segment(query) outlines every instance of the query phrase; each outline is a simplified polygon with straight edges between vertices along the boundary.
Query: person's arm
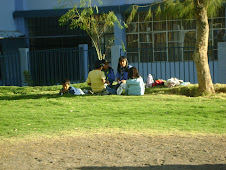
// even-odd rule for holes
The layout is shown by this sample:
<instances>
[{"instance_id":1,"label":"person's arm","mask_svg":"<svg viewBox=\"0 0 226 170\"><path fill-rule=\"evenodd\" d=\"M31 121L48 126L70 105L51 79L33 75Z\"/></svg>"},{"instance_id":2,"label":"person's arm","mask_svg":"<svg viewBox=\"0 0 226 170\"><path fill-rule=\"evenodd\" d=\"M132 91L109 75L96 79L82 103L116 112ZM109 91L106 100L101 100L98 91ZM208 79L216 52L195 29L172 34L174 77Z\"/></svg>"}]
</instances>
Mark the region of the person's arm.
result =
<instances>
[{"instance_id":1,"label":"person's arm","mask_svg":"<svg viewBox=\"0 0 226 170\"><path fill-rule=\"evenodd\" d=\"M126 80L121 80L122 83L126 83Z\"/></svg>"},{"instance_id":2,"label":"person's arm","mask_svg":"<svg viewBox=\"0 0 226 170\"><path fill-rule=\"evenodd\" d=\"M120 75L118 71L116 74L117 81L119 84L120 80Z\"/></svg>"},{"instance_id":3,"label":"person's arm","mask_svg":"<svg viewBox=\"0 0 226 170\"><path fill-rule=\"evenodd\" d=\"M105 72L101 72L101 79L103 84L107 83L106 82L106 77L104 73Z\"/></svg>"},{"instance_id":4,"label":"person's arm","mask_svg":"<svg viewBox=\"0 0 226 170\"><path fill-rule=\"evenodd\" d=\"M106 82L106 80L104 79L102 79L102 83L105 84Z\"/></svg>"},{"instance_id":5,"label":"person's arm","mask_svg":"<svg viewBox=\"0 0 226 170\"><path fill-rule=\"evenodd\" d=\"M111 69L108 75L109 82L112 83L113 83L113 82L115 79L114 71L115 70Z\"/></svg>"},{"instance_id":6,"label":"person's arm","mask_svg":"<svg viewBox=\"0 0 226 170\"><path fill-rule=\"evenodd\" d=\"M63 89L63 88L59 91L59 95L63 95L64 94Z\"/></svg>"},{"instance_id":7,"label":"person's arm","mask_svg":"<svg viewBox=\"0 0 226 170\"><path fill-rule=\"evenodd\" d=\"M59 93L61 96L62 94L63 92L63 94L67 92L67 90L63 88L62 88Z\"/></svg>"}]
</instances>

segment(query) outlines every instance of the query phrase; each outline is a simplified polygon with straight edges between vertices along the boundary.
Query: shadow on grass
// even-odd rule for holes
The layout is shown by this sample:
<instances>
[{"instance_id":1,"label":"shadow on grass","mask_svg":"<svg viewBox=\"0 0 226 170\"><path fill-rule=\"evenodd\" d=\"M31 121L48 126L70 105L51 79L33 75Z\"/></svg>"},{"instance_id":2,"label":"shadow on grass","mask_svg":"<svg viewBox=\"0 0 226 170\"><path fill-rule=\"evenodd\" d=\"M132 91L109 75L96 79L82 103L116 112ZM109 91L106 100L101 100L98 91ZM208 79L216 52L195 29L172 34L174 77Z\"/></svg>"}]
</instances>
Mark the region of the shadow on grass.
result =
<instances>
[{"instance_id":1,"label":"shadow on grass","mask_svg":"<svg viewBox=\"0 0 226 170\"><path fill-rule=\"evenodd\" d=\"M139 167L126 166L124 167L113 167L115 166L109 167L87 167L71 168L66 169L68 170L78 169L83 170L163 170L161 169L166 170L225 170L226 168L226 164L206 164L204 165L165 165L157 166Z\"/></svg>"},{"instance_id":2,"label":"shadow on grass","mask_svg":"<svg viewBox=\"0 0 226 170\"><path fill-rule=\"evenodd\" d=\"M72 98L77 97L92 96L90 95L73 95L67 94L62 96L58 94L34 94L30 95L15 95L11 96L13 95L7 96L0 96L0 100L22 100L35 99L48 98L46 99L52 98L56 98L65 97L69 98L67 97Z\"/></svg>"}]
</instances>

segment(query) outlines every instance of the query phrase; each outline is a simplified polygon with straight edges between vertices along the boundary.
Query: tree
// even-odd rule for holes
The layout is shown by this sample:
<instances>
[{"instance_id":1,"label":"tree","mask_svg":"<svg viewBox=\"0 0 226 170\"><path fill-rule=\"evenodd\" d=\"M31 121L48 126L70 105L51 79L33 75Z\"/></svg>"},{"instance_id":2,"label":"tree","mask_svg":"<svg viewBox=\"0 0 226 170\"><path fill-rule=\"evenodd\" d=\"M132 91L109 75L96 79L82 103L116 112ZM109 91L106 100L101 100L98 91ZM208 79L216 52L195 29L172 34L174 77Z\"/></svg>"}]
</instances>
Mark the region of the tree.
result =
<instances>
[{"instance_id":1,"label":"tree","mask_svg":"<svg viewBox=\"0 0 226 170\"><path fill-rule=\"evenodd\" d=\"M196 67L198 80L199 89L201 94L211 94L215 93L210 72L208 61L208 57L207 53L208 51L208 47L209 29L208 16L212 16L216 15L219 8L222 7L226 0L161 0L149 5L149 10L146 16L147 21L152 15L152 7L157 6L154 12L155 12L157 16L161 16L160 15L174 18L185 19L196 19L197 39L196 44L194 52L193 57ZM139 8L143 6L133 5L131 14L127 22L131 22Z\"/></svg>"},{"instance_id":2,"label":"tree","mask_svg":"<svg viewBox=\"0 0 226 170\"><path fill-rule=\"evenodd\" d=\"M75 6L73 3L73 9L71 9L59 19L60 25L64 25L68 23L71 29L78 28L85 30L91 39L97 53L99 61L105 58L105 54L102 53L101 48L100 41L101 43L101 38L106 31L109 27L113 27L116 22L121 29L122 29L127 26L124 21L122 25L121 23L116 16L113 11L108 11L110 12L106 13L99 14L99 10L97 6L98 5L92 5L92 1L90 0L80 0L80 1L79 5L75 4ZM108 42L108 47L113 44L113 40L112 40ZM99 0L96 1L100 4L102 4L103 3Z\"/></svg>"}]
</instances>

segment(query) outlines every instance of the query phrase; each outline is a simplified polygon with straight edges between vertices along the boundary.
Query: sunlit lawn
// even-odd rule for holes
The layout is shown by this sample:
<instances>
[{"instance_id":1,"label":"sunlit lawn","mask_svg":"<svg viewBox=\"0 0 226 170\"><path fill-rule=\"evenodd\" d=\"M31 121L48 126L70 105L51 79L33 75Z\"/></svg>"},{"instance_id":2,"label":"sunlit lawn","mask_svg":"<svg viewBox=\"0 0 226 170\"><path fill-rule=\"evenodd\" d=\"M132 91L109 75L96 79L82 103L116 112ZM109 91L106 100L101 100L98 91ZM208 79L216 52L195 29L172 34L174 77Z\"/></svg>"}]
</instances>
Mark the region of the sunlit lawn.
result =
<instances>
[{"instance_id":1,"label":"sunlit lawn","mask_svg":"<svg viewBox=\"0 0 226 170\"><path fill-rule=\"evenodd\" d=\"M81 133L86 132L108 132L112 131L134 133L146 132L147 133L176 133L180 132L183 133L226 134L226 93L217 94L213 96L205 97L188 97L184 95L176 95L171 93L177 93L183 91L194 91L198 86L194 86L171 89L163 88L159 88L147 89L145 96L127 96L123 95L119 96L94 96L90 95L86 96L69 96L71 95L60 96L57 94L61 86L35 87L0 87L0 137L6 138L11 137L23 137L29 135L50 135L68 131ZM77 84L76 87L86 88L86 84Z\"/></svg>"}]
</instances>

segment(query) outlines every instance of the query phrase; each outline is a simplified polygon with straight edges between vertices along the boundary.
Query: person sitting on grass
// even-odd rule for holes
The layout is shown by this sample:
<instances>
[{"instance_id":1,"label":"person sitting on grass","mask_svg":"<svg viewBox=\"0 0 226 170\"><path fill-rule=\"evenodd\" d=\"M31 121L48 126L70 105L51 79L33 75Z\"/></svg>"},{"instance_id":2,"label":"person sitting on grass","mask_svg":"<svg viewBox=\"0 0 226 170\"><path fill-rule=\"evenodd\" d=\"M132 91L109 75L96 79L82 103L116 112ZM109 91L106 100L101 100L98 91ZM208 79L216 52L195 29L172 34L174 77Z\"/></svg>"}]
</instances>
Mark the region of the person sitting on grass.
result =
<instances>
[{"instance_id":1,"label":"person sitting on grass","mask_svg":"<svg viewBox=\"0 0 226 170\"><path fill-rule=\"evenodd\" d=\"M110 67L109 63L106 59L102 60L103 63L103 65L104 63L102 71L105 73L106 78L106 82L109 83L109 86L113 86L112 85L115 79L114 70Z\"/></svg>"},{"instance_id":2,"label":"person sitting on grass","mask_svg":"<svg viewBox=\"0 0 226 170\"><path fill-rule=\"evenodd\" d=\"M139 74L138 70L134 67L133 67L129 69L128 74L128 78L126 82L125 93L127 95L144 95L145 90L145 86L143 80L143 79Z\"/></svg>"},{"instance_id":3,"label":"person sitting on grass","mask_svg":"<svg viewBox=\"0 0 226 170\"><path fill-rule=\"evenodd\" d=\"M76 95L83 95L85 94L82 90L78 88L74 88L74 87L70 85L70 80L66 79L62 81L62 86L63 86L59 93L59 95L69 94Z\"/></svg>"},{"instance_id":4,"label":"person sitting on grass","mask_svg":"<svg viewBox=\"0 0 226 170\"><path fill-rule=\"evenodd\" d=\"M126 57L122 56L119 58L118 64L116 78L117 78L117 82L120 83L120 82L122 83L126 83L126 81L128 77L128 72L129 68L133 67L132 66L128 64L128 61Z\"/></svg>"},{"instance_id":5,"label":"person sitting on grass","mask_svg":"<svg viewBox=\"0 0 226 170\"><path fill-rule=\"evenodd\" d=\"M99 60L98 59L95 63L95 69L89 72L88 77L86 81L91 87L91 88L95 95L96 94L104 95L111 94L116 94L116 90L109 88L106 84L105 86L106 81L106 77L103 71L101 71L103 67L103 62Z\"/></svg>"},{"instance_id":6,"label":"person sitting on grass","mask_svg":"<svg viewBox=\"0 0 226 170\"><path fill-rule=\"evenodd\" d=\"M127 58L123 56L122 55L119 59L118 64L117 72L116 76L118 84L113 88L117 90L117 94L120 95L121 95L121 94L125 88L125 84L128 77L128 72L129 68L133 67L129 65L128 62Z\"/></svg>"}]
</instances>

